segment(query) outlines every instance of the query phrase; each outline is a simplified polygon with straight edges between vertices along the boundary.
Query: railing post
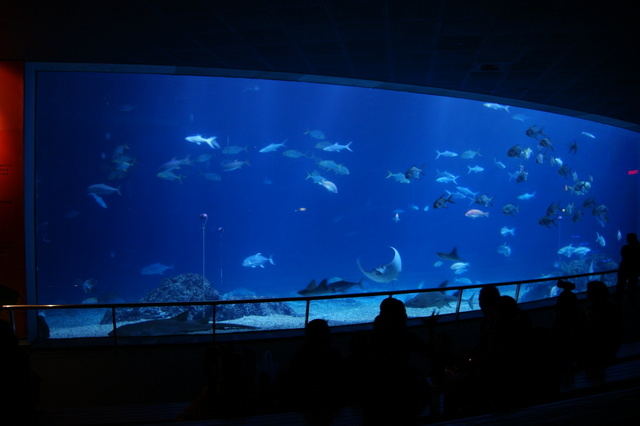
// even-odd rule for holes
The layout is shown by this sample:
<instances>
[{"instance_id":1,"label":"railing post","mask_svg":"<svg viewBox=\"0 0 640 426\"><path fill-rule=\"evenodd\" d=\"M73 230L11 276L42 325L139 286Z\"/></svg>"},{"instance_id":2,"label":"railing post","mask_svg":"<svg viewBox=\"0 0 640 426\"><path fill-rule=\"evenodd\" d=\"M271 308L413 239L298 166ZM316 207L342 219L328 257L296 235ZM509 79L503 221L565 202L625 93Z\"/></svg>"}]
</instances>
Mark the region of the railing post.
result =
<instances>
[{"instance_id":1,"label":"railing post","mask_svg":"<svg viewBox=\"0 0 640 426\"><path fill-rule=\"evenodd\" d=\"M210 306L212 306L212 341L215 342L216 338L216 331L215 333L216 327L216 318L217 308L217 304L214 303Z\"/></svg>"},{"instance_id":2,"label":"railing post","mask_svg":"<svg viewBox=\"0 0 640 426\"><path fill-rule=\"evenodd\" d=\"M114 346L117 346L117 342L116 319L116 308L114 307L111 308L112 316L112 325L114 342Z\"/></svg>"},{"instance_id":3,"label":"railing post","mask_svg":"<svg viewBox=\"0 0 640 426\"><path fill-rule=\"evenodd\" d=\"M516 286L515 299L516 303L519 303L519 296L521 287L521 283L517 283Z\"/></svg>"},{"instance_id":4,"label":"railing post","mask_svg":"<svg viewBox=\"0 0 640 426\"><path fill-rule=\"evenodd\" d=\"M305 328L309 321L310 305L310 299L307 299L306 301L305 318Z\"/></svg>"}]
</instances>

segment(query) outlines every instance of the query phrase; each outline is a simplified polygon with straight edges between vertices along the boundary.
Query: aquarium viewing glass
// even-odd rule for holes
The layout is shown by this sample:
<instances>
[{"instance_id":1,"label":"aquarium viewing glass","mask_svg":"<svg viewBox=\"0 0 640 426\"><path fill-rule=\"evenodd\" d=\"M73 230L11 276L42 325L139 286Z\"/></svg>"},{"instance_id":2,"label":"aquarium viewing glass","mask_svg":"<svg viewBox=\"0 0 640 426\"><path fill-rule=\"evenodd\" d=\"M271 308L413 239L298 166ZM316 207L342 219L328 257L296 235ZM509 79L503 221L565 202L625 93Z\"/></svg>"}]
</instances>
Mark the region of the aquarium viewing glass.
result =
<instances>
[{"instance_id":1,"label":"aquarium viewing glass","mask_svg":"<svg viewBox=\"0 0 640 426\"><path fill-rule=\"evenodd\" d=\"M616 268L625 233L637 231L638 203L638 133L603 124L510 105L415 93L349 86L260 79L143 73L38 71L35 75L35 118L33 144L35 179L31 188L35 214L33 221L36 304L137 302L158 287L163 279L186 274L203 274L222 298L297 296L311 281L341 284L331 291L360 292L422 288L511 281ZM397 250L402 262L400 273L390 264ZM549 297L550 287L532 293L531 299Z\"/></svg>"}]
</instances>

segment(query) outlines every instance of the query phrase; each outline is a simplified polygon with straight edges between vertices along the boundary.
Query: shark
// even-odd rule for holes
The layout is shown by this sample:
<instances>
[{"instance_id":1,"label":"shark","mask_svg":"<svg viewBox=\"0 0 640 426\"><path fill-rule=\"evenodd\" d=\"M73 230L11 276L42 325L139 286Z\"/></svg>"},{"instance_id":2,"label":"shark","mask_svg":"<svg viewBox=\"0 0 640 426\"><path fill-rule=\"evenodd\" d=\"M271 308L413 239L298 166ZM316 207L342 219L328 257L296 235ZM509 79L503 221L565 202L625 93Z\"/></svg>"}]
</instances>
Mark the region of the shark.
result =
<instances>
[{"instance_id":1,"label":"shark","mask_svg":"<svg viewBox=\"0 0 640 426\"><path fill-rule=\"evenodd\" d=\"M116 328L115 332L118 337L164 336L167 335L177 335L211 330L212 326L206 318L200 321L188 320L189 311L186 311L176 316L168 319L153 320L134 323L120 326ZM241 329L256 329L256 327L225 323L215 323L215 330ZM108 333L109 338L114 336L114 330Z\"/></svg>"},{"instance_id":2,"label":"shark","mask_svg":"<svg viewBox=\"0 0 640 426\"><path fill-rule=\"evenodd\" d=\"M409 298L405 301L405 306L409 308L438 308L451 307L450 303L457 303L459 296L459 291L452 295L446 294L444 290L438 291L421 293L413 297ZM468 299L463 299L463 301L468 303L470 309L473 309L473 295ZM448 285L448 280L444 280L439 286L440 289L444 289Z\"/></svg>"},{"instance_id":3,"label":"shark","mask_svg":"<svg viewBox=\"0 0 640 426\"><path fill-rule=\"evenodd\" d=\"M298 294L305 296L316 296L335 293L344 293L354 286L358 286L363 289L362 283L363 279L358 282L350 282L340 279L336 279L329 281L327 279L323 279L320 284L316 284L315 278L308 285L305 289L298 291Z\"/></svg>"},{"instance_id":4,"label":"shark","mask_svg":"<svg viewBox=\"0 0 640 426\"><path fill-rule=\"evenodd\" d=\"M402 263L400 253L393 247L389 246L394 252L394 258L390 263L377 267L370 271L365 271L361 266L359 258L357 260L358 267L365 276L373 281L381 283L387 283L396 280L400 274L402 269Z\"/></svg>"},{"instance_id":5,"label":"shark","mask_svg":"<svg viewBox=\"0 0 640 426\"><path fill-rule=\"evenodd\" d=\"M318 285L314 278L308 285L305 289L298 291L298 294L305 296L317 296L327 294L330 292L327 283L327 279L323 279Z\"/></svg>"}]
</instances>

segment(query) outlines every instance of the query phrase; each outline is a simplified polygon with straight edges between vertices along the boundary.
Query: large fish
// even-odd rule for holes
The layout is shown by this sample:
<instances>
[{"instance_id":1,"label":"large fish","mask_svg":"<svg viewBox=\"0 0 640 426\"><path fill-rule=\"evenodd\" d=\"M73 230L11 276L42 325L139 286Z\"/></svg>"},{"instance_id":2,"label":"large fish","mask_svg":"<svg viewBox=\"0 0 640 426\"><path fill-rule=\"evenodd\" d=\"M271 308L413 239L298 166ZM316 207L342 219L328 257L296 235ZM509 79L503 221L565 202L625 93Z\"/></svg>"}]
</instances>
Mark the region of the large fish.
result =
<instances>
[{"instance_id":1,"label":"large fish","mask_svg":"<svg viewBox=\"0 0 640 426\"><path fill-rule=\"evenodd\" d=\"M169 319L154 320L146 321L124 325L117 327L115 331L118 337L162 336L169 335L176 335L207 331L212 331L212 326L206 318L201 321L188 320L189 311L186 311L181 314ZM225 323L215 323L215 330L240 329L256 329L256 327ZM113 337L114 333L112 330L107 336Z\"/></svg>"},{"instance_id":2,"label":"large fish","mask_svg":"<svg viewBox=\"0 0 640 426\"><path fill-rule=\"evenodd\" d=\"M328 282L326 278L317 285L314 278L305 289L298 291L298 294L305 296L317 296L326 294L343 293L355 286L359 286L362 290L362 283L363 279L356 283L338 279L332 282Z\"/></svg>"},{"instance_id":3,"label":"large fish","mask_svg":"<svg viewBox=\"0 0 640 426\"><path fill-rule=\"evenodd\" d=\"M451 303L457 304L459 296L459 291L452 295L446 294L445 291L434 291L432 292L427 292L421 293L413 297L409 298L404 302L406 307L411 308L438 308L451 307ZM473 295L468 299L462 299L466 302L473 311ZM439 288L444 289L449 281L444 281L439 286Z\"/></svg>"},{"instance_id":4,"label":"large fish","mask_svg":"<svg viewBox=\"0 0 640 426\"><path fill-rule=\"evenodd\" d=\"M256 254L248 257L243 260L242 266L254 268L258 266L264 269L264 265L269 261L272 265L276 265L273 260L272 255L268 258L264 257L260 252Z\"/></svg>"},{"instance_id":5,"label":"large fish","mask_svg":"<svg viewBox=\"0 0 640 426\"><path fill-rule=\"evenodd\" d=\"M330 292L327 286L327 279L322 280L320 284L316 284L315 278L308 285L305 289L298 291L298 294L305 296L317 296L327 294Z\"/></svg>"},{"instance_id":6,"label":"large fish","mask_svg":"<svg viewBox=\"0 0 640 426\"><path fill-rule=\"evenodd\" d=\"M394 252L394 257L392 261L386 265L380 266L368 272L363 269L358 258L357 261L358 267L365 276L375 282L386 283L396 280L401 273L402 265L400 254L394 247L389 246Z\"/></svg>"}]
</instances>

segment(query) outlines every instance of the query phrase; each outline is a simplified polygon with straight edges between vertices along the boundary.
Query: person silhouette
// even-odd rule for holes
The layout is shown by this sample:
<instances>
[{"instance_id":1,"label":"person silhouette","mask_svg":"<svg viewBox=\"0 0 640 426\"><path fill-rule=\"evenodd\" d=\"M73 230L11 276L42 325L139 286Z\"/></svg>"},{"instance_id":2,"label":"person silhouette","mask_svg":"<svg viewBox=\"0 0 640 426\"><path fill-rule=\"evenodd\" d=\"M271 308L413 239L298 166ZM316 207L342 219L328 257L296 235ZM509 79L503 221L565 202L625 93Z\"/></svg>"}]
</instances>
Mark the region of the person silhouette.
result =
<instances>
[{"instance_id":1,"label":"person silhouette","mask_svg":"<svg viewBox=\"0 0 640 426\"><path fill-rule=\"evenodd\" d=\"M618 306L608 301L609 289L603 281L590 281L587 285L587 298L590 304L586 311L587 340L585 350L585 368L587 377L598 380L604 379L605 367L615 360L617 352L623 341L623 331L624 326L622 314Z\"/></svg>"},{"instance_id":2,"label":"person silhouette","mask_svg":"<svg viewBox=\"0 0 640 426\"><path fill-rule=\"evenodd\" d=\"M27 352L18 347L18 339L10 323L0 318L0 376L2 380L2 386L0 386L0 413L2 413L3 424L37 424L38 420L37 404L40 398L40 387L41 377L32 370L30 358Z\"/></svg>"},{"instance_id":3,"label":"person silhouette","mask_svg":"<svg viewBox=\"0 0 640 426\"><path fill-rule=\"evenodd\" d=\"M306 324L304 343L293 354L289 362L289 370L288 385L286 390L287 398L295 409L301 411L309 425L318 425L331 424L334 418L344 406L346 398L345 389L347 381L344 359L339 351L332 346L332 338L330 328L326 320L322 319L315 319Z\"/></svg>"},{"instance_id":4,"label":"person silhouette","mask_svg":"<svg viewBox=\"0 0 640 426\"><path fill-rule=\"evenodd\" d=\"M416 423L420 414L428 405L432 394L432 390L421 367L426 366L431 354L431 348L417 335L407 329L407 314L403 301L389 297L382 301L379 314L374 320L373 333L363 354L360 368L364 368L360 377L362 381L357 392L362 392L363 412L362 425L386 425L390 424L403 425Z\"/></svg>"},{"instance_id":5,"label":"person silhouette","mask_svg":"<svg viewBox=\"0 0 640 426\"><path fill-rule=\"evenodd\" d=\"M636 233L628 233L626 237L627 243L621 249L621 260L618 271L616 290L616 299L621 300L626 286L629 303L635 303L637 291L637 283L640 276L640 244Z\"/></svg>"},{"instance_id":6,"label":"person silhouette","mask_svg":"<svg viewBox=\"0 0 640 426\"><path fill-rule=\"evenodd\" d=\"M558 354L561 371L569 377L582 365L582 361L585 351L585 343L587 339L586 326L586 317L585 313L580 306L576 295L573 291L575 288L575 284L567 281L559 280L556 286L563 290L558 296L555 307L555 311L556 315L552 325L552 331L553 343Z\"/></svg>"}]
</instances>

